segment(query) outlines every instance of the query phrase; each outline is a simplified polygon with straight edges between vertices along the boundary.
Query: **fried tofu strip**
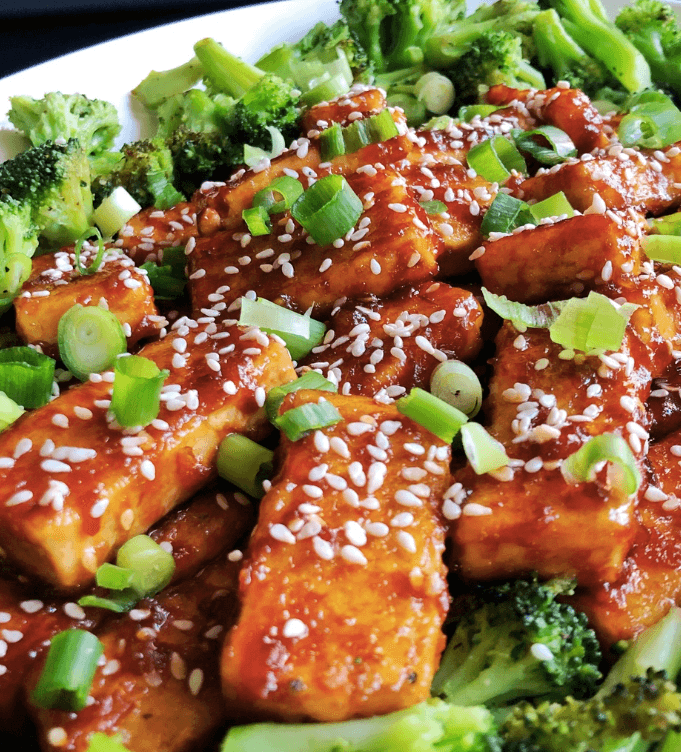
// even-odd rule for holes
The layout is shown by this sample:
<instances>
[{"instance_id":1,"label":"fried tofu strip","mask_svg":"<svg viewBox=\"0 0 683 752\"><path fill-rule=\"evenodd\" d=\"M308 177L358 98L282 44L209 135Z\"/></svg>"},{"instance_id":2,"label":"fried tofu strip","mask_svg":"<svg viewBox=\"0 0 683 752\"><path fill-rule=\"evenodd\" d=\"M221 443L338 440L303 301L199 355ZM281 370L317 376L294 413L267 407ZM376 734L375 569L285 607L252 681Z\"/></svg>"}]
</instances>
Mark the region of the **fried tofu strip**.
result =
<instances>
[{"instance_id":1,"label":"fried tofu strip","mask_svg":"<svg viewBox=\"0 0 683 752\"><path fill-rule=\"evenodd\" d=\"M627 274L622 267L637 275L640 269L639 225L629 217L614 215L618 221L601 214L574 216L558 222L520 231L483 243L483 253L474 261L485 287L497 294L503 294L513 300L526 303L538 303L575 296L589 289L596 289Z\"/></svg>"},{"instance_id":2,"label":"fried tofu strip","mask_svg":"<svg viewBox=\"0 0 683 752\"><path fill-rule=\"evenodd\" d=\"M366 398L303 391L287 396L282 411L325 396L341 413L344 421L293 442L284 439L281 469L261 504L258 522L251 539L240 579L241 615L226 640L221 667L224 693L229 707L240 707L245 713L286 720L307 719L330 721L386 713L426 700L444 642L441 626L449 603L443 563L443 528L438 506L447 482L450 447L391 407Z\"/></svg>"},{"instance_id":3,"label":"fried tofu strip","mask_svg":"<svg viewBox=\"0 0 683 752\"><path fill-rule=\"evenodd\" d=\"M197 236L199 229L197 225L197 209L193 202L183 202L166 210L160 210L153 207L144 209L128 221L119 232L117 236L117 245L138 264L148 261L158 261L159 253L163 248L183 246L193 237Z\"/></svg>"},{"instance_id":4,"label":"fried tofu strip","mask_svg":"<svg viewBox=\"0 0 683 752\"><path fill-rule=\"evenodd\" d=\"M498 336L493 378L490 384L491 433L505 445L510 461L509 467L478 477L470 466L457 473L443 512L454 521L451 534L455 545L454 564L467 579L513 578L536 570L541 577L574 574L583 585L617 580L635 534L634 521L635 498L629 496L602 471L594 483L567 484L560 471L561 462L594 435L617 432L627 440L637 460L641 462L646 448L647 418L644 402L650 390L643 343L629 329L619 352L604 358L580 356L577 361L559 358L562 348L551 341L547 330L530 329L522 335L506 321Z\"/></svg>"},{"instance_id":5,"label":"fried tofu strip","mask_svg":"<svg viewBox=\"0 0 683 752\"><path fill-rule=\"evenodd\" d=\"M339 298L371 294L386 296L402 285L419 283L434 276L437 270L436 258L441 250L441 240L431 228L427 215L396 171L390 168L377 169L371 166L348 176L349 185L364 202L364 210L353 232L334 244L323 247L308 242L301 228L285 215L270 235L250 239L243 245L244 235L225 232L198 241L189 256L190 270L190 290L194 310L200 315L223 315L226 306L252 290L265 298L302 312L312 306L316 317L327 316Z\"/></svg>"},{"instance_id":6,"label":"fried tofu strip","mask_svg":"<svg viewBox=\"0 0 683 752\"><path fill-rule=\"evenodd\" d=\"M264 426L263 399L266 390L295 378L288 352L283 346L261 334L263 342L253 340L250 333L233 326L215 335L216 324L200 327L194 322L179 321L174 332L164 339L146 346L140 353L171 373L165 384L159 416L151 425L137 431L122 431L109 413L112 371L68 391L45 406L25 415L0 435L0 538L0 543L10 559L25 570L63 589L87 585L98 567L127 539L145 530L175 506L191 496L215 474L215 458L219 442L227 433L257 431Z\"/></svg>"},{"instance_id":7,"label":"fried tofu strip","mask_svg":"<svg viewBox=\"0 0 683 752\"><path fill-rule=\"evenodd\" d=\"M358 112L365 118L379 113L387 107L385 95L380 89L356 84L349 92L334 100L317 104L305 111L302 117L302 131L311 138L336 123L345 126L359 119Z\"/></svg>"},{"instance_id":8,"label":"fried tofu strip","mask_svg":"<svg viewBox=\"0 0 683 752\"><path fill-rule=\"evenodd\" d=\"M680 575L681 475L680 463L681 435L680 429L649 449L648 460L653 472L642 486L636 517L638 525L636 539L617 581L577 595L572 599L573 605L587 614L602 643L607 647L622 639L630 639L661 619L673 605L680 605L681 595Z\"/></svg>"},{"instance_id":9,"label":"fried tofu strip","mask_svg":"<svg viewBox=\"0 0 683 752\"><path fill-rule=\"evenodd\" d=\"M116 317L123 326L129 347L144 338L156 335L166 322L158 313L154 300L154 294L146 275L138 270L130 259L120 253L107 251L100 269L93 274L83 275L75 268L75 257L73 251L63 250L35 258L31 275L14 301L17 331L24 343L42 346L43 352L58 358L58 322L73 305L105 305ZM93 261L93 252L83 254L81 263L87 266Z\"/></svg>"},{"instance_id":10,"label":"fried tofu strip","mask_svg":"<svg viewBox=\"0 0 683 752\"><path fill-rule=\"evenodd\" d=\"M92 733L99 732L112 736L118 734L130 752L188 752L202 747L227 718L227 710L221 693L218 663L222 630L229 627L236 614L238 564L221 557L191 579L165 590L154 598L141 601L135 610L112 619L96 632L104 647L104 660L96 671L90 694L93 702L78 713L31 708L43 751L52 752L57 748L66 752L86 752ZM38 678L35 671L29 682L29 690Z\"/></svg>"},{"instance_id":11,"label":"fried tofu strip","mask_svg":"<svg viewBox=\"0 0 683 752\"><path fill-rule=\"evenodd\" d=\"M653 381L651 393L646 405L651 421L650 433L653 441L659 441L678 429L681 424L681 400L680 396L681 380L680 360L673 360L662 376Z\"/></svg>"},{"instance_id":12,"label":"fried tofu strip","mask_svg":"<svg viewBox=\"0 0 683 752\"><path fill-rule=\"evenodd\" d=\"M380 300L374 298L346 303L332 317L326 337L327 343L315 348L301 365L318 370L339 386L342 394L360 394L384 401L404 394L414 386L428 389L431 374L439 362L447 359L472 360L482 346L480 331L484 313L473 293L441 283L428 282L417 288L406 288L391 298Z\"/></svg>"}]
</instances>

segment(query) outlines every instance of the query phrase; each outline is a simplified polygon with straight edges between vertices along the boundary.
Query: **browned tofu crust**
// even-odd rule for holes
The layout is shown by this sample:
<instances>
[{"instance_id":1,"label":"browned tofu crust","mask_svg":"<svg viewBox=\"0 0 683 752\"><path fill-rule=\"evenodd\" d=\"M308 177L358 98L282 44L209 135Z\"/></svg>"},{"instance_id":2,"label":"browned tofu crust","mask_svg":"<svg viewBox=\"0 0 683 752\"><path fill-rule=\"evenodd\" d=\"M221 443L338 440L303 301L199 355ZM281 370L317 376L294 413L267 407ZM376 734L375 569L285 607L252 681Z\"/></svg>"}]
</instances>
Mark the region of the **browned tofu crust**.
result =
<instances>
[{"instance_id":1,"label":"browned tofu crust","mask_svg":"<svg viewBox=\"0 0 683 752\"><path fill-rule=\"evenodd\" d=\"M185 246L189 239L198 235L197 216L197 209L193 202L183 202L166 210L160 210L153 207L146 208L129 220L119 232L115 245L138 264L148 261L157 261L161 250L165 248Z\"/></svg>"},{"instance_id":2,"label":"browned tofu crust","mask_svg":"<svg viewBox=\"0 0 683 752\"><path fill-rule=\"evenodd\" d=\"M239 622L228 635L222 658L222 681L228 706L269 718L331 721L391 712L426 699L444 642L441 626L449 603L442 556L444 548L439 502L448 481L449 446L390 406L365 398L301 391L287 397L281 412L324 396L342 413L343 421L291 443L283 438L282 461L277 477L261 503L259 519L251 539L240 579L241 612Z\"/></svg>"}]
</instances>

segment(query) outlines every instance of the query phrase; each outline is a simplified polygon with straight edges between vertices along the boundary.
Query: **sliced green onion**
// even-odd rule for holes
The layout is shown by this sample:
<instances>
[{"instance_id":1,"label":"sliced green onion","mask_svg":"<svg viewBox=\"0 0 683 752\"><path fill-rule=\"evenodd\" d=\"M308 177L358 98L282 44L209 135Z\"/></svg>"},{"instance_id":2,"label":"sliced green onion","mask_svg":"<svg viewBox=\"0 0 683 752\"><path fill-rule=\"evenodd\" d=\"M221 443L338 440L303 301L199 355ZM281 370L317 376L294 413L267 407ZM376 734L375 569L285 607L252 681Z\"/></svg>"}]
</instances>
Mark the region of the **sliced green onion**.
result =
<instances>
[{"instance_id":1,"label":"sliced green onion","mask_svg":"<svg viewBox=\"0 0 683 752\"><path fill-rule=\"evenodd\" d=\"M323 102L332 100L348 92L350 87L344 75L339 73L323 81L301 95L301 100L307 107L311 107L316 104Z\"/></svg>"},{"instance_id":2,"label":"sliced green onion","mask_svg":"<svg viewBox=\"0 0 683 752\"><path fill-rule=\"evenodd\" d=\"M344 139L342 126L338 123L334 123L330 128L328 128L321 133L319 138L321 157L322 161L330 161L335 158L346 154L346 147Z\"/></svg>"},{"instance_id":3,"label":"sliced green onion","mask_svg":"<svg viewBox=\"0 0 683 752\"><path fill-rule=\"evenodd\" d=\"M436 71L430 71L422 76L415 84L415 93L418 100L424 104L428 111L440 115L447 113L452 107L455 101L455 88L451 80L444 75Z\"/></svg>"},{"instance_id":4,"label":"sliced green onion","mask_svg":"<svg viewBox=\"0 0 683 752\"><path fill-rule=\"evenodd\" d=\"M559 217L565 215L568 217L574 217L574 210L563 192L559 192L546 199L535 204L529 206L531 214L536 222L540 222L541 219L551 217Z\"/></svg>"},{"instance_id":5,"label":"sliced green onion","mask_svg":"<svg viewBox=\"0 0 683 752\"><path fill-rule=\"evenodd\" d=\"M276 418L275 423L285 434L289 440L295 441L315 430L333 425L343 420L338 410L327 400L320 398L318 402L305 404L289 410Z\"/></svg>"},{"instance_id":6,"label":"sliced green onion","mask_svg":"<svg viewBox=\"0 0 683 752\"><path fill-rule=\"evenodd\" d=\"M103 260L105 252L104 244L100 230L96 227L90 227L76 242L74 247L75 263L76 268L81 275L87 275L96 273L99 269ZM82 265L80 259L82 248L86 240L93 235L97 235L98 251L90 266L86 267Z\"/></svg>"},{"instance_id":7,"label":"sliced green onion","mask_svg":"<svg viewBox=\"0 0 683 752\"><path fill-rule=\"evenodd\" d=\"M249 232L253 236L262 236L270 234L272 227L268 211L262 206L253 206L242 211L242 217L246 224Z\"/></svg>"},{"instance_id":8,"label":"sliced green onion","mask_svg":"<svg viewBox=\"0 0 683 752\"><path fill-rule=\"evenodd\" d=\"M266 414L271 422L276 420L280 406L284 400L287 394L304 389L319 390L333 392L337 392L337 386L325 378L319 372L310 370L297 379L271 389L268 393L265 404Z\"/></svg>"},{"instance_id":9,"label":"sliced green onion","mask_svg":"<svg viewBox=\"0 0 683 752\"><path fill-rule=\"evenodd\" d=\"M217 460L218 473L224 479L236 486L250 496L257 499L261 498L264 494L263 486L264 474L268 477L272 475L273 451L269 450L244 436L237 434L229 434L219 445Z\"/></svg>"},{"instance_id":10,"label":"sliced green onion","mask_svg":"<svg viewBox=\"0 0 683 752\"><path fill-rule=\"evenodd\" d=\"M98 661L103 652L103 646L99 639L91 633L80 629L70 629L53 636L43 669L31 697L32 702L39 707L69 711L79 711L85 707Z\"/></svg>"},{"instance_id":11,"label":"sliced green onion","mask_svg":"<svg viewBox=\"0 0 683 752\"><path fill-rule=\"evenodd\" d=\"M437 215L447 211L447 206L442 202L438 200L433 200L429 201L420 202L420 205L425 211L428 215Z\"/></svg>"},{"instance_id":12,"label":"sliced green onion","mask_svg":"<svg viewBox=\"0 0 683 752\"><path fill-rule=\"evenodd\" d=\"M0 391L0 431L2 431L14 422L25 412L24 409L13 400L8 397L4 392Z\"/></svg>"},{"instance_id":13,"label":"sliced green onion","mask_svg":"<svg viewBox=\"0 0 683 752\"><path fill-rule=\"evenodd\" d=\"M681 240L680 236L668 235L650 235L642 238L641 243L642 248L650 259L659 262L681 265Z\"/></svg>"},{"instance_id":14,"label":"sliced green onion","mask_svg":"<svg viewBox=\"0 0 683 752\"><path fill-rule=\"evenodd\" d=\"M113 412L119 425L125 427L146 426L158 416L160 408L160 395L163 383L169 374L169 370L160 370L154 362L141 356L132 355L124 357L119 357L116 362L111 404L110 408Z\"/></svg>"},{"instance_id":15,"label":"sliced green onion","mask_svg":"<svg viewBox=\"0 0 683 752\"><path fill-rule=\"evenodd\" d=\"M99 306L85 306L75 303L60 319L58 326L58 346L61 359L69 370L81 381L86 381L91 373L99 373L113 366L118 356L127 350L126 336L120 323L113 313Z\"/></svg>"},{"instance_id":16,"label":"sliced green onion","mask_svg":"<svg viewBox=\"0 0 683 752\"><path fill-rule=\"evenodd\" d=\"M171 300L181 296L184 291L187 281L185 269L186 265L186 255L183 247L161 249L159 265L152 262L147 262L141 265L141 269L146 271L156 299L161 300Z\"/></svg>"},{"instance_id":17,"label":"sliced green onion","mask_svg":"<svg viewBox=\"0 0 683 752\"><path fill-rule=\"evenodd\" d=\"M423 125L421 129L428 130L448 130L454 122L452 117L445 115L441 115L432 118Z\"/></svg>"},{"instance_id":18,"label":"sliced green onion","mask_svg":"<svg viewBox=\"0 0 683 752\"><path fill-rule=\"evenodd\" d=\"M530 306L509 300L505 295L497 295L482 286L482 293L488 306L502 318L532 328L547 328L554 322L567 301L552 302L536 306Z\"/></svg>"},{"instance_id":19,"label":"sliced green onion","mask_svg":"<svg viewBox=\"0 0 683 752\"><path fill-rule=\"evenodd\" d=\"M111 737L101 732L96 732L90 737L89 744L86 752L130 752L121 742L119 736Z\"/></svg>"},{"instance_id":20,"label":"sliced green onion","mask_svg":"<svg viewBox=\"0 0 683 752\"><path fill-rule=\"evenodd\" d=\"M112 591L106 596L87 595L81 597L78 601L78 605L83 606L100 608L111 611L115 613L125 613L134 608L140 599L139 594L131 588L120 591Z\"/></svg>"},{"instance_id":21,"label":"sliced green onion","mask_svg":"<svg viewBox=\"0 0 683 752\"><path fill-rule=\"evenodd\" d=\"M459 109L458 114L458 120L465 122L469 122L477 116L484 118L490 115L501 108L496 105L477 104L475 105L464 106Z\"/></svg>"},{"instance_id":22,"label":"sliced green onion","mask_svg":"<svg viewBox=\"0 0 683 752\"><path fill-rule=\"evenodd\" d=\"M450 444L461 429L467 422L468 418L463 412L434 395L416 387L411 389L408 395L397 400L396 407L400 412L418 423L445 442Z\"/></svg>"},{"instance_id":23,"label":"sliced green onion","mask_svg":"<svg viewBox=\"0 0 683 752\"><path fill-rule=\"evenodd\" d=\"M477 174L490 182L504 183L510 176L513 169L522 174L526 173L526 164L523 157L512 142L501 135L493 137L470 149L467 155L467 161L470 168L474 169Z\"/></svg>"},{"instance_id":24,"label":"sliced green onion","mask_svg":"<svg viewBox=\"0 0 683 752\"><path fill-rule=\"evenodd\" d=\"M477 423L469 422L461 428L461 437L464 450L469 462L476 474L481 475L498 469L507 465L509 460L506 454L504 446L490 435L483 426Z\"/></svg>"},{"instance_id":25,"label":"sliced green onion","mask_svg":"<svg viewBox=\"0 0 683 752\"><path fill-rule=\"evenodd\" d=\"M240 326L257 326L266 333L278 335L285 343L293 360L299 360L307 354L322 341L326 330L325 324L309 317L295 312L261 298L254 301L247 298L242 298L242 302L239 322Z\"/></svg>"},{"instance_id":26,"label":"sliced green onion","mask_svg":"<svg viewBox=\"0 0 683 752\"><path fill-rule=\"evenodd\" d=\"M111 238L134 216L142 210L141 205L122 186L118 186L107 196L93 213L93 220L105 236Z\"/></svg>"},{"instance_id":27,"label":"sliced green onion","mask_svg":"<svg viewBox=\"0 0 683 752\"><path fill-rule=\"evenodd\" d=\"M681 237L681 213L679 210L678 212L668 215L648 220L648 222L654 233L662 235L677 236Z\"/></svg>"},{"instance_id":28,"label":"sliced green onion","mask_svg":"<svg viewBox=\"0 0 683 752\"><path fill-rule=\"evenodd\" d=\"M120 591L130 587L135 577L135 572L131 569L126 569L110 563L104 563L98 569L96 573L96 582L98 586L103 588Z\"/></svg>"},{"instance_id":29,"label":"sliced green onion","mask_svg":"<svg viewBox=\"0 0 683 752\"><path fill-rule=\"evenodd\" d=\"M572 484L595 481L598 468L606 462L617 465L623 475L624 487L628 495L634 494L640 485L641 478L636 461L626 441L620 436L616 434L603 434L591 438L578 450L565 459L561 467L561 472L567 483Z\"/></svg>"},{"instance_id":30,"label":"sliced green onion","mask_svg":"<svg viewBox=\"0 0 683 752\"><path fill-rule=\"evenodd\" d=\"M668 97L659 93L652 92L657 98L641 97L634 104L629 107L629 113L622 118L617 130L618 139L626 146L639 146L647 148L661 149L681 139L681 112Z\"/></svg>"},{"instance_id":31,"label":"sliced green onion","mask_svg":"<svg viewBox=\"0 0 683 752\"><path fill-rule=\"evenodd\" d=\"M0 350L0 391L4 392L9 398L24 408L38 408L50 402L54 377L55 360L29 347L18 346Z\"/></svg>"},{"instance_id":32,"label":"sliced green onion","mask_svg":"<svg viewBox=\"0 0 683 752\"><path fill-rule=\"evenodd\" d=\"M430 379L430 393L464 413L470 418L474 417L479 411L482 405L483 393L481 383L473 370L463 362L455 360L448 360L440 363L434 370Z\"/></svg>"},{"instance_id":33,"label":"sliced green onion","mask_svg":"<svg viewBox=\"0 0 683 752\"><path fill-rule=\"evenodd\" d=\"M528 204L505 193L498 193L485 214L481 226L481 232L485 237L494 232L499 233L508 233L518 227L529 224L537 224Z\"/></svg>"},{"instance_id":34,"label":"sliced green onion","mask_svg":"<svg viewBox=\"0 0 683 752\"><path fill-rule=\"evenodd\" d=\"M398 107L402 109L405 115L408 125L416 128L422 124L427 119L427 110L423 103L417 100L417 98L410 94L401 92L390 93L387 98L387 104L392 107ZM434 128L437 126L430 126L429 127Z\"/></svg>"},{"instance_id":35,"label":"sliced green onion","mask_svg":"<svg viewBox=\"0 0 683 752\"><path fill-rule=\"evenodd\" d=\"M260 148L245 144L244 147L244 163L251 167L255 167L262 159L273 159L278 156L285 150L286 146L284 138L281 132L273 126L266 126L266 130L270 133L272 146L270 151L266 151Z\"/></svg>"},{"instance_id":36,"label":"sliced green onion","mask_svg":"<svg viewBox=\"0 0 683 752\"><path fill-rule=\"evenodd\" d=\"M398 135L398 128L389 109L384 109L379 113L363 119L357 120L343 128L337 123L322 133L320 144L322 161L329 161L337 156L353 153L371 144L383 142Z\"/></svg>"},{"instance_id":37,"label":"sliced green onion","mask_svg":"<svg viewBox=\"0 0 683 752\"><path fill-rule=\"evenodd\" d=\"M318 245L325 246L342 237L354 226L362 214L363 204L342 175L329 175L317 181L300 196L291 208L292 217L305 228Z\"/></svg>"},{"instance_id":38,"label":"sliced green onion","mask_svg":"<svg viewBox=\"0 0 683 752\"><path fill-rule=\"evenodd\" d=\"M544 165L554 165L563 163L568 158L576 156L577 150L571 138L563 131L553 126L545 125L530 131L513 131L513 139L519 150L527 153L537 161ZM545 143L539 143L540 139Z\"/></svg>"},{"instance_id":39,"label":"sliced green onion","mask_svg":"<svg viewBox=\"0 0 683 752\"><path fill-rule=\"evenodd\" d=\"M159 592L168 585L172 578L175 570L175 562L173 556L147 535L137 535L125 542L118 552L116 560L118 568L132 572L130 586L138 593L139 598L151 596Z\"/></svg>"},{"instance_id":40,"label":"sliced green onion","mask_svg":"<svg viewBox=\"0 0 683 752\"><path fill-rule=\"evenodd\" d=\"M257 192L254 197L252 204L253 207L263 207L269 215L281 213L289 209L304 191L302 184L296 179L290 176L284 175L273 180L268 187Z\"/></svg>"}]
</instances>

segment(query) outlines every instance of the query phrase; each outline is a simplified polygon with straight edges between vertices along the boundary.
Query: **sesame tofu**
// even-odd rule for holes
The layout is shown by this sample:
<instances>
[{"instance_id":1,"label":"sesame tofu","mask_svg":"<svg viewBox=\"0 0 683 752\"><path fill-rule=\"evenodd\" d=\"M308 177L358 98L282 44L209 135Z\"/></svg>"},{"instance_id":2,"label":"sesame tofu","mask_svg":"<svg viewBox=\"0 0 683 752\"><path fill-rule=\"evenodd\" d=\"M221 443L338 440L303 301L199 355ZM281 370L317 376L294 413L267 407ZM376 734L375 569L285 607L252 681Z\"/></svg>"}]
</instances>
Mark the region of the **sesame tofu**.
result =
<instances>
[{"instance_id":1,"label":"sesame tofu","mask_svg":"<svg viewBox=\"0 0 683 752\"><path fill-rule=\"evenodd\" d=\"M638 274L640 265L639 225L627 216L591 214L569 218L555 223L518 231L495 239L491 238L483 244L483 251L474 262L484 284L491 292L505 295L512 300L527 303L538 303L571 297L590 289L596 289L626 274L622 267L629 269L629 273Z\"/></svg>"},{"instance_id":2,"label":"sesame tofu","mask_svg":"<svg viewBox=\"0 0 683 752\"><path fill-rule=\"evenodd\" d=\"M138 270L130 259L119 253L108 250L99 271L84 276L77 271L73 251L63 250L35 258L31 275L14 301L17 331L22 340L28 344L40 346L44 352L58 358L58 326L60 318L74 305L102 305L112 312L123 326L129 347L135 345L139 340L156 335L166 322L158 313L154 300L154 294L146 274ZM92 262L92 253L85 253L82 257L86 266Z\"/></svg>"},{"instance_id":3,"label":"sesame tofu","mask_svg":"<svg viewBox=\"0 0 683 752\"><path fill-rule=\"evenodd\" d=\"M244 244L242 235L225 232L198 241L189 256L190 270L190 289L194 311L201 315L219 315L240 297L251 291L264 298L301 312L312 306L314 316L325 317L339 298L371 294L386 296L403 285L420 283L434 276L437 270L436 258L442 250L442 242L431 227L426 214L395 170L370 168L347 176L349 185L364 202L364 210L354 229L344 238L324 247L309 242L301 227L286 215L278 222L270 235L251 238Z\"/></svg>"},{"instance_id":4,"label":"sesame tofu","mask_svg":"<svg viewBox=\"0 0 683 752\"><path fill-rule=\"evenodd\" d=\"M226 639L221 666L224 693L229 707L239 706L246 714L288 720L336 721L391 712L429 698L431 683L445 639L440 629L449 604L442 557L444 548L442 522L438 507L448 479L449 446L390 406L365 398L301 391L287 396L281 412L317 399L322 394L342 413L343 421L293 442L284 439L279 472L261 503L259 519L248 548L240 578L241 617Z\"/></svg>"},{"instance_id":5,"label":"sesame tofu","mask_svg":"<svg viewBox=\"0 0 683 752\"><path fill-rule=\"evenodd\" d=\"M379 113L387 107L386 97L383 91L377 88L358 85L353 87L351 91L333 100L316 104L305 111L302 118L302 129L304 133L315 132L321 132L336 123L346 126L353 122Z\"/></svg>"},{"instance_id":6,"label":"sesame tofu","mask_svg":"<svg viewBox=\"0 0 683 752\"><path fill-rule=\"evenodd\" d=\"M230 326L218 333L214 322L200 327L196 322L181 320L167 338L144 347L139 353L171 371L162 393L162 403L158 418L142 430L121 430L109 410L113 372L98 375L18 420L0 435L0 544L10 559L29 572L63 589L88 585L97 569L125 540L145 530L215 476L215 459L219 442L230 432L258 432L266 423L262 407L267 389L295 378L287 349L265 335Z\"/></svg>"},{"instance_id":7,"label":"sesame tofu","mask_svg":"<svg viewBox=\"0 0 683 752\"><path fill-rule=\"evenodd\" d=\"M131 752L189 752L203 747L226 719L227 712L221 693L218 665L222 633L235 617L238 564L221 557L206 567L196 577L165 590L154 598L142 600L134 611L110 619L104 627L95 631L104 646L104 652L90 689L91 704L77 713L31 707L42 749L51 752L57 747L68 752L87 752L92 733L118 734ZM32 687L38 675L34 672L29 682Z\"/></svg>"},{"instance_id":8,"label":"sesame tofu","mask_svg":"<svg viewBox=\"0 0 683 752\"><path fill-rule=\"evenodd\" d=\"M117 236L117 246L138 264L148 261L157 261L161 250L165 248L185 246L190 239L198 234L196 206L190 202L183 202L163 211L152 207L144 209L128 221L119 232Z\"/></svg>"},{"instance_id":9,"label":"sesame tofu","mask_svg":"<svg viewBox=\"0 0 683 752\"><path fill-rule=\"evenodd\" d=\"M349 301L332 316L326 336L326 342L313 350L302 363L304 367L316 369L338 385L342 394L361 394L385 401L404 394L414 386L428 389L431 375L438 363L447 359L472 360L482 345L480 330L483 319L483 311L473 293L438 282L428 282L416 288L405 288L391 298L379 300L373 297L366 300Z\"/></svg>"},{"instance_id":10,"label":"sesame tofu","mask_svg":"<svg viewBox=\"0 0 683 752\"><path fill-rule=\"evenodd\" d=\"M650 433L653 441L659 441L678 429L681 424L681 401L680 397L681 375L680 360L672 360L663 374L653 381L651 393L646 405L651 422Z\"/></svg>"}]
</instances>

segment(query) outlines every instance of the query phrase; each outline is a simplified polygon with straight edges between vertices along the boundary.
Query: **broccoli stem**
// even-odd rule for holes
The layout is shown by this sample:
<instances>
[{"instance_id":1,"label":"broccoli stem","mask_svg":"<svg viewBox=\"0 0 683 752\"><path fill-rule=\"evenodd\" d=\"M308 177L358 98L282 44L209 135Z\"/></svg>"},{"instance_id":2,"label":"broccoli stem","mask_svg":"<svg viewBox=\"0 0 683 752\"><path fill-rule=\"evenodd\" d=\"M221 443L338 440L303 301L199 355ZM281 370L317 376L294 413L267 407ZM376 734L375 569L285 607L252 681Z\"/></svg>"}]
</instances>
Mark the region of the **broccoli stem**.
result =
<instances>
[{"instance_id":1,"label":"broccoli stem","mask_svg":"<svg viewBox=\"0 0 683 752\"><path fill-rule=\"evenodd\" d=\"M463 54L469 45L486 32L500 28L501 24L497 18L492 20L475 23L466 21L453 26L448 33L432 37L427 40L425 50L425 60L429 67L439 69L451 69L457 61Z\"/></svg>"},{"instance_id":2,"label":"broccoli stem","mask_svg":"<svg viewBox=\"0 0 683 752\"><path fill-rule=\"evenodd\" d=\"M173 69L162 71L151 71L145 79L138 84L132 92L144 105L151 109L155 109L172 96L181 94L195 85L202 78L203 70L199 60L196 56L187 62Z\"/></svg>"},{"instance_id":3,"label":"broccoli stem","mask_svg":"<svg viewBox=\"0 0 683 752\"><path fill-rule=\"evenodd\" d=\"M206 38L194 44L194 50L208 78L217 89L234 97L240 97L250 89L265 75L263 71L233 55L217 42L210 38Z\"/></svg>"},{"instance_id":4,"label":"broccoli stem","mask_svg":"<svg viewBox=\"0 0 683 752\"><path fill-rule=\"evenodd\" d=\"M533 23L533 36L539 61L542 66L552 68L554 74L557 79L561 79L573 66L580 64L587 59L586 53L569 35L562 24L559 16L554 9L548 9L538 14Z\"/></svg>"}]
</instances>

